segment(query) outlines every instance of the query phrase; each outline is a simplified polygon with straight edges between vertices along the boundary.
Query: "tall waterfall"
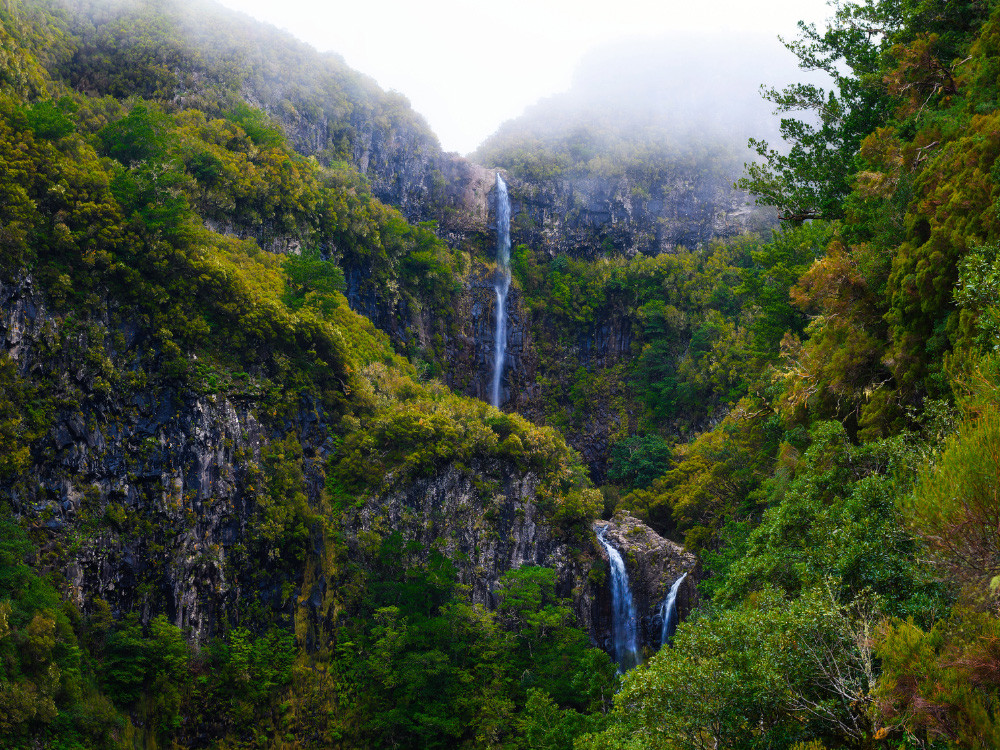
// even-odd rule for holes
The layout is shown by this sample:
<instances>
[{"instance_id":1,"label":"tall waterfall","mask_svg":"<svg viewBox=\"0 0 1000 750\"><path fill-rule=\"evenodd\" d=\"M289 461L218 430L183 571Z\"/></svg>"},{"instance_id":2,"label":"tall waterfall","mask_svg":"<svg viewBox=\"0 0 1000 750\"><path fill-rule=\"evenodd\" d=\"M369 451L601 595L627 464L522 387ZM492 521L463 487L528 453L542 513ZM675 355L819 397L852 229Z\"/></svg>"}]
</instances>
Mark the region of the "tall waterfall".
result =
<instances>
[{"instance_id":1,"label":"tall waterfall","mask_svg":"<svg viewBox=\"0 0 1000 750\"><path fill-rule=\"evenodd\" d=\"M640 660L639 654L637 630L637 617L631 594L627 572L621 555L604 537L608 527L604 526L597 534L598 540L607 552L609 558L612 578L612 631L615 659L622 673L638 664Z\"/></svg>"},{"instance_id":2,"label":"tall waterfall","mask_svg":"<svg viewBox=\"0 0 1000 750\"><path fill-rule=\"evenodd\" d=\"M490 393L490 403L497 408L501 405L501 383L505 362L507 343L507 325L506 300L510 285L511 278L509 262L510 258L510 204L506 184L498 172L496 176L497 200L497 272L495 278L496 306L496 326L494 359Z\"/></svg>"},{"instance_id":3,"label":"tall waterfall","mask_svg":"<svg viewBox=\"0 0 1000 750\"><path fill-rule=\"evenodd\" d=\"M661 607L660 613L662 622L661 631L661 648L669 643L673 636L678 622L676 603L677 594L682 583L687 575L686 571L673 583Z\"/></svg>"}]
</instances>

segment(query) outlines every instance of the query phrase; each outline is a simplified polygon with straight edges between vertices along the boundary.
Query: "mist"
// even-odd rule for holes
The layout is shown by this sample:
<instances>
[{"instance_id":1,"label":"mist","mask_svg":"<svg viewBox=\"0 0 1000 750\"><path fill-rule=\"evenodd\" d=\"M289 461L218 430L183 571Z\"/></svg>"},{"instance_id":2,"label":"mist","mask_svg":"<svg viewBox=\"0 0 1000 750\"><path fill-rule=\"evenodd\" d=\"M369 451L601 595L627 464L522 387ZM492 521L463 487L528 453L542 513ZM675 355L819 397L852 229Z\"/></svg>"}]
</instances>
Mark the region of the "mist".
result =
<instances>
[{"instance_id":1,"label":"mist","mask_svg":"<svg viewBox=\"0 0 1000 750\"><path fill-rule=\"evenodd\" d=\"M619 137L641 136L646 142L652 137L677 144L710 140L723 142L734 147L745 147L748 138L765 139L777 146L780 117L774 113L774 105L762 97L762 87L779 89L794 82L807 81L823 85L822 76L799 69L795 56L773 35L730 32L706 32L698 33L673 33L650 38L636 38L605 45L588 53L578 64L568 91L545 98L528 107L520 117L506 122L476 152L481 153L492 145L517 133L545 140L582 125L593 126L612 131Z\"/></svg>"}]
</instances>

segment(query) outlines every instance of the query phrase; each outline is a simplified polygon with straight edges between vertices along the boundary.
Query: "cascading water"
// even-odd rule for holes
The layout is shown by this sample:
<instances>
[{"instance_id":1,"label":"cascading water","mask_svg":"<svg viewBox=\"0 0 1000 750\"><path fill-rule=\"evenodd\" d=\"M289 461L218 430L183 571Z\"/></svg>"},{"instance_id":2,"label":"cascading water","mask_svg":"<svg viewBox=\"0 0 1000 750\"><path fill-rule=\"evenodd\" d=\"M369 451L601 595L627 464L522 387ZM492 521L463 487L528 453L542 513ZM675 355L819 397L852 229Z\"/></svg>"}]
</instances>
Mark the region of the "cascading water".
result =
<instances>
[{"instance_id":1,"label":"cascading water","mask_svg":"<svg viewBox=\"0 0 1000 750\"><path fill-rule=\"evenodd\" d=\"M501 398L501 384L506 355L507 339L507 327L506 300L511 280L509 261L510 257L510 204L506 184L498 172L496 176L497 208L497 272L495 278L496 306L496 326L494 360L490 392L490 403L499 409Z\"/></svg>"},{"instance_id":2,"label":"cascading water","mask_svg":"<svg viewBox=\"0 0 1000 750\"><path fill-rule=\"evenodd\" d=\"M662 623L661 630L661 648L670 642L676 630L678 619L677 615L676 600L680 587L687 575L686 571L672 585L661 607L660 614Z\"/></svg>"},{"instance_id":3,"label":"cascading water","mask_svg":"<svg viewBox=\"0 0 1000 750\"><path fill-rule=\"evenodd\" d=\"M637 632L637 618L631 594L627 572L621 555L604 537L608 527L604 526L597 534L597 538L608 554L612 579L612 631L615 659L622 674L640 662Z\"/></svg>"}]
</instances>

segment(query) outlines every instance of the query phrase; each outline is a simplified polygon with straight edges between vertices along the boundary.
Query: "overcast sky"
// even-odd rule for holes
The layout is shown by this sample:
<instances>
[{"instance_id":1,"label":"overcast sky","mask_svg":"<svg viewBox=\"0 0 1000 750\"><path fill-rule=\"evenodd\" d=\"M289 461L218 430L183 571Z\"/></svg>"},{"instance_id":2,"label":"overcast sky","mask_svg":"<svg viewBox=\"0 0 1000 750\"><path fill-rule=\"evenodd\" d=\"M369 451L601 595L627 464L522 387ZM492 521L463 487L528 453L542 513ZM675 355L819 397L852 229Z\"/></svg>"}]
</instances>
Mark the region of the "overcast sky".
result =
<instances>
[{"instance_id":1,"label":"overcast sky","mask_svg":"<svg viewBox=\"0 0 1000 750\"><path fill-rule=\"evenodd\" d=\"M626 38L655 36L680 30L752 31L792 37L799 19L821 24L832 12L824 0L512 0L491 3L480 0L220 0L224 4L289 31L321 51L339 52L350 66L376 79L383 88L396 90L408 97L414 108L426 118L446 150L469 153L505 120L518 116L531 102L568 89L575 67L587 50ZM739 50L719 49L718 55L739 55Z\"/></svg>"}]
</instances>

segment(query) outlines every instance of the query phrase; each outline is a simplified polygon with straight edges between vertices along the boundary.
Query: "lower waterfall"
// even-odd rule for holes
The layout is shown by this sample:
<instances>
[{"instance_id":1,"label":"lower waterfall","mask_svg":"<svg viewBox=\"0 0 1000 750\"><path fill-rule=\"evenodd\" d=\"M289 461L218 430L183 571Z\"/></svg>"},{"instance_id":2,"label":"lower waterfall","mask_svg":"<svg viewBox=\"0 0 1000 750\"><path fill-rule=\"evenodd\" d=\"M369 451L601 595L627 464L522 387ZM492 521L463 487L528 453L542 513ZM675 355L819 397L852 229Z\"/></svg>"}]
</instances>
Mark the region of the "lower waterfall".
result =
<instances>
[{"instance_id":1,"label":"lower waterfall","mask_svg":"<svg viewBox=\"0 0 1000 750\"><path fill-rule=\"evenodd\" d=\"M662 625L661 628L661 648L670 643L676 629L678 620L676 602L677 595L680 587L687 575L686 571L673 583L661 607L660 613Z\"/></svg>"},{"instance_id":2,"label":"lower waterfall","mask_svg":"<svg viewBox=\"0 0 1000 750\"><path fill-rule=\"evenodd\" d=\"M607 530L607 525L597 533L597 538L608 554L611 572L612 616L612 634L615 660L622 673L635 666L640 662L637 629L637 618L626 569L621 555L604 537Z\"/></svg>"}]
</instances>

